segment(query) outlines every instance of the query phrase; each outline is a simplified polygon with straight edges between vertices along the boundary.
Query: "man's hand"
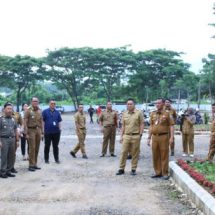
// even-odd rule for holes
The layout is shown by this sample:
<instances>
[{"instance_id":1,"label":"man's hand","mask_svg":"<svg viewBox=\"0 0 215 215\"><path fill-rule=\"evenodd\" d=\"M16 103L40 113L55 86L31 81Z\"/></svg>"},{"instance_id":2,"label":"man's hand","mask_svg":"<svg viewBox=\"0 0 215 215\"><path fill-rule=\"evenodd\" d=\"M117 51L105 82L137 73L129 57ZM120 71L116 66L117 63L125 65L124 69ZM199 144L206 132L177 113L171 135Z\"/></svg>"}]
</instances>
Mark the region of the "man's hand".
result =
<instances>
[{"instance_id":1,"label":"man's hand","mask_svg":"<svg viewBox=\"0 0 215 215\"><path fill-rule=\"evenodd\" d=\"M147 140L147 144L150 148L151 144L151 138L148 138Z\"/></svg>"},{"instance_id":2,"label":"man's hand","mask_svg":"<svg viewBox=\"0 0 215 215\"><path fill-rule=\"evenodd\" d=\"M121 145L123 142L123 137L121 136L120 141Z\"/></svg>"},{"instance_id":3,"label":"man's hand","mask_svg":"<svg viewBox=\"0 0 215 215\"><path fill-rule=\"evenodd\" d=\"M2 148L2 143L0 141L0 148Z\"/></svg>"},{"instance_id":4,"label":"man's hand","mask_svg":"<svg viewBox=\"0 0 215 215\"><path fill-rule=\"evenodd\" d=\"M170 146L173 144L174 140L172 137L169 139L169 142Z\"/></svg>"},{"instance_id":5,"label":"man's hand","mask_svg":"<svg viewBox=\"0 0 215 215\"><path fill-rule=\"evenodd\" d=\"M19 145L19 141L16 141L16 147L18 148L20 144Z\"/></svg>"},{"instance_id":6,"label":"man's hand","mask_svg":"<svg viewBox=\"0 0 215 215\"><path fill-rule=\"evenodd\" d=\"M29 136L30 135L26 134L26 139L29 140Z\"/></svg>"},{"instance_id":7,"label":"man's hand","mask_svg":"<svg viewBox=\"0 0 215 215\"><path fill-rule=\"evenodd\" d=\"M104 128L102 126L101 128L101 133L105 132L104 131Z\"/></svg>"}]
</instances>

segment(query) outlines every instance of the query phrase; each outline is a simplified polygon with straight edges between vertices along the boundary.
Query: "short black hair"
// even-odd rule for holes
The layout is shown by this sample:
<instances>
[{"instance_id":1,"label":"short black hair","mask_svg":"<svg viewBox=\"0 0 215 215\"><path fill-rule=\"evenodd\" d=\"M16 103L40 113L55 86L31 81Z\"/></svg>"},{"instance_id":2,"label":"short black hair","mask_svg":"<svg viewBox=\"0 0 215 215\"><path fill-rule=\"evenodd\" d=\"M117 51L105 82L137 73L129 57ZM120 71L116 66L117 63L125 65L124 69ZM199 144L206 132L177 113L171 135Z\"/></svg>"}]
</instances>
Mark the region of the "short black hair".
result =
<instances>
[{"instance_id":1,"label":"short black hair","mask_svg":"<svg viewBox=\"0 0 215 215\"><path fill-rule=\"evenodd\" d=\"M157 100L161 100L163 104L164 102L165 104L165 99L161 97L160 97L158 98L157 99Z\"/></svg>"},{"instance_id":2,"label":"short black hair","mask_svg":"<svg viewBox=\"0 0 215 215\"><path fill-rule=\"evenodd\" d=\"M31 98L31 100L32 102L34 98L35 98L39 100L38 97L34 96Z\"/></svg>"},{"instance_id":3,"label":"short black hair","mask_svg":"<svg viewBox=\"0 0 215 215\"><path fill-rule=\"evenodd\" d=\"M128 101L132 101L135 105L135 100L132 98L128 98L126 102L127 103Z\"/></svg>"},{"instance_id":4,"label":"short black hair","mask_svg":"<svg viewBox=\"0 0 215 215\"><path fill-rule=\"evenodd\" d=\"M80 103L79 102L78 107L82 105L83 107L83 105L84 104Z\"/></svg>"},{"instance_id":5,"label":"short black hair","mask_svg":"<svg viewBox=\"0 0 215 215\"><path fill-rule=\"evenodd\" d=\"M172 100L168 98L166 98L165 101L170 101L168 102L172 103Z\"/></svg>"},{"instance_id":6,"label":"short black hair","mask_svg":"<svg viewBox=\"0 0 215 215\"><path fill-rule=\"evenodd\" d=\"M215 103L213 103L212 106L215 106Z\"/></svg>"},{"instance_id":7,"label":"short black hair","mask_svg":"<svg viewBox=\"0 0 215 215\"><path fill-rule=\"evenodd\" d=\"M4 105L4 109L8 106L13 106L11 102L6 102Z\"/></svg>"}]
</instances>

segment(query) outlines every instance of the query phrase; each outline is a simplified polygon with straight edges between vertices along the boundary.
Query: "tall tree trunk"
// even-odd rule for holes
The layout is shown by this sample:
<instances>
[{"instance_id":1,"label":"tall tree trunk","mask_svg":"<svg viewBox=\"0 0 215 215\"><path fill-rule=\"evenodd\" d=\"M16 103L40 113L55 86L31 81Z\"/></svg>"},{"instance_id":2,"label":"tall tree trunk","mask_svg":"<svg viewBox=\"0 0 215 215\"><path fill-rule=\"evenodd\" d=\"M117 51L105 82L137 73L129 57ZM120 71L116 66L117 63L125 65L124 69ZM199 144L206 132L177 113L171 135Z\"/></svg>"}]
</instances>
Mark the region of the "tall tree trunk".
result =
<instances>
[{"instance_id":1,"label":"tall tree trunk","mask_svg":"<svg viewBox=\"0 0 215 215\"><path fill-rule=\"evenodd\" d=\"M16 111L19 112L19 108L21 100L21 91L20 86L17 91L16 100Z\"/></svg>"},{"instance_id":2,"label":"tall tree trunk","mask_svg":"<svg viewBox=\"0 0 215 215\"><path fill-rule=\"evenodd\" d=\"M198 90L198 109L200 109L201 99L201 86L199 81Z\"/></svg>"},{"instance_id":3,"label":"tall tree trunk","mask_svg":"<svg viewBox=\"0 0 215 215\"><path fill-rule=\"evenodd\" d=\"M177 109L179 112L179 108L181 101L181 90L179 88L178 93L178 100Z\"/></svg>"}]
</instances>

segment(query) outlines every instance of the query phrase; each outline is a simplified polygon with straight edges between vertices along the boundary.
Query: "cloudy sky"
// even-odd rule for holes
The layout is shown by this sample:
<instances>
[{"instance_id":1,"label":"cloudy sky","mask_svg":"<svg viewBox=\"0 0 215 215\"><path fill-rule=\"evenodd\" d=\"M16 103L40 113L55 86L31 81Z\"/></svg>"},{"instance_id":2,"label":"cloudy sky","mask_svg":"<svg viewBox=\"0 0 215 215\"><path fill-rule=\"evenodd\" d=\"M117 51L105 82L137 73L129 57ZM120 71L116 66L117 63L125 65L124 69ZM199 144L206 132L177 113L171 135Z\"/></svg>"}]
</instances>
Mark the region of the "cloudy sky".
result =
<instances>
[{"instance_id":1,"label":"cloudy sky","mask_svg":"<svg viewBox=\"0 0 215 215\"><path fill-rule=\"evenodd\" d=\"M215 33L215 28L209 26L208 23L215 23L215 16L212 9L214 0L0 0L0 54L5 55L13 56L17 54L36 56L45 56L47 48L51 50L62 47L85 47L83 46L95 47L114 48L130 44L132 49L135 51L163 48L186 53L183 57L184 60L192 65L192 71L197 72L202 68L201 59L209 53L215 53L215 39L210 39Z\"/></svg>"}]
</instances>

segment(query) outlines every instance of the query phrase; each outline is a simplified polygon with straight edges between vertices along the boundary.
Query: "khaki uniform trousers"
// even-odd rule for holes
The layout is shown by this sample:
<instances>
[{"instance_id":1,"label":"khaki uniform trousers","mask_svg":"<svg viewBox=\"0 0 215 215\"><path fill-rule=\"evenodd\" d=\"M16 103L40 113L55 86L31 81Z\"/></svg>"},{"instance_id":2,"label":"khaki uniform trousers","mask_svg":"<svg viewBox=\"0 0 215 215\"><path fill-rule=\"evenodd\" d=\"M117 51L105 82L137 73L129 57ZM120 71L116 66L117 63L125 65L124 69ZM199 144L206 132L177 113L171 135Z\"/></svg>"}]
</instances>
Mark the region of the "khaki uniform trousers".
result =
<instances>
[{"instance_id":1,"label":"khaki uniform trousers","mask_svg":"<svg viewBox=\"0 0 215 215\"><path fill-rule=\"evenodd\" d=\"M86 136L86 129L78 129L77 128L76 133L78 137L78 142L74 149L73 150L74 153L76 153L80 150L82 151L80 152L84 155L86 154L85 149L85 143L84 143Z\"/></svg>"},{"instance_id":2,"label":"khaki uniform trousers","mask_svg":"<svg viewBox=\"0 0 215 215\"><path fill-rule=\"evenodd\" d=\"M15 151L15 146L14 141L15 143L15 138L1 138L2 145L1 152L1 173L4 174L9 173L11 170L13 166L13 158Z\"/></svg>"},{"instance_id":3,"label":"khaki uniform trousers","mask_svg":"<svg viewBox=\"0 0 215 215\"><path fill-rule=\"evenodd\" d=\"M102 154L106 154L107 152L108 142L109 144L109 150L110 154L114 154L115 146L116 129L116 127L115 126L111 126L109 127L104 127L103 130L103 139Z\"/></svg>"},{"instance_id":4,"label":"khaki uniform trousers","mask_svg":"<svg viewBox=\"0 0 215 215\"><path fill-rule=\"evenodd\" d=\"M187 134L182 133L183 150L184 153L189 154L187 153L193 154L194 152L194 132L191 132Z\"/></svg>"},{"instance_id":5,"label":"khaki uniform trousers","mask_svg":"<svg viewBox=\"0 0 215 215\"><path fill-rule=\"evenodd\" d=\"M123 135L122 152L121 151L120 165L120 169L124 169L126 165L127 158L129 150L130 148L132 157L131 164L131 168L132 170L136 170L138 162L140 151L140 139L141 141L140 135Z\"/></svg>"},{"instance_id":6,"label":"khaki uniform trousers","mask_svg":"<svg viewBox=\"0 0 215 215\"><path fill-rule=\"evenodd\" d=\"M153 165L155 172L156 176L157 175L167 176L168 174L169 152L169 135L167 134L165 135L152 135L152 149Z\"/></svg>"},{"instance_id":7,"label":"khaki uniform trousers","mask_svg":"<svg viewBox=\"0 0 215 215\"><path fill-rule=\"evenodd\" d=\"M41 138L41 130L39 129L33 129L29 128L28 131L29 140L28 138L29 148L29 167L36 166L37 166L37 161L39 150Z\"/></svg>"},{"instance_id":8,"label":"khaki uniform trousers","mask_svg":"<svg viewBox=\"0 0 215 215\"><path fill-rule=\"evenodd\" d=\"M210 146L207 160L210 161L212 161L215 154L215 135L212 135L210 141Z\"/></svg>"}]
</instances>

